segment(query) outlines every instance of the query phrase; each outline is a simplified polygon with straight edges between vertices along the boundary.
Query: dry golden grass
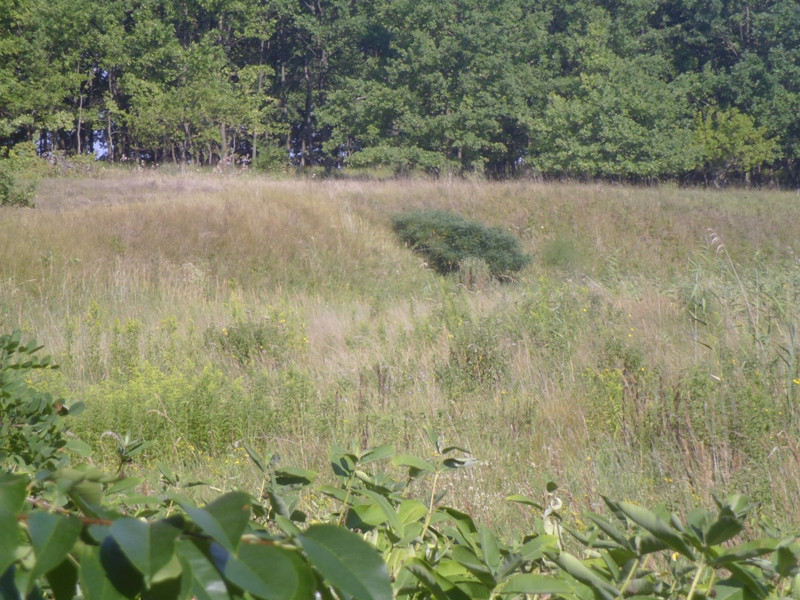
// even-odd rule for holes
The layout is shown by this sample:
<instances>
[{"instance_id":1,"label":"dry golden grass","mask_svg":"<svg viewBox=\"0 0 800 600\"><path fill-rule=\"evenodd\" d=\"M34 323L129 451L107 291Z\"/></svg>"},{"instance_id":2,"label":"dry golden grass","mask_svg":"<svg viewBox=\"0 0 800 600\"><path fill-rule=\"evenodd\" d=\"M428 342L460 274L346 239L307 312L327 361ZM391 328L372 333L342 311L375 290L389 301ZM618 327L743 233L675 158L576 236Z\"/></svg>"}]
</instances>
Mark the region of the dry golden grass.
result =
<instances>
[{"instance_id":1,"label":"dry golden grass","mask_svg":"<svg viewBox=\"0 0 800 600\"><path fill-rule=\"evenodd\" d=\"M62 378L47 384L92 402L105 420L116 398L159 399L164 412L183 410L181 393L206 376L215 383L208 411L229 411L214 439L244 439L316 469L324 469L329 444L392 442L404 450L425 452L421 427L431 425L487 462L485 466L453 476L454 503L499 523L513 508L502 508L502 496L518 492L537 496L547 479L557 479L573 502L572 512L597 504L600 493L646 501L656 497L677 503L713 488L774 496L774 510L800 517L792 499L797 490L783 477L797 467L799 432L792 402L800 393L789 364L782 372L779 344L788 345L800 290L795 249L800 200L796 194L745 190L717 191L579 184L501 183L457 179L374 182L270 179L200 174L118 173L95 179L54 179L41 182L34 210L0 210L0 330L20 328L42 341L63 365ZM425 269L423 260L397 242L388 225L395 212L421 207L449 209L517 233L535 260L513 285L484 282L473 289ZM241 362L214 341L234 326L249 332L265 323L284 346L278 359L262 348ZM146 363L163 375L166 389L137 396L133 374ZM218 449L187 458L185 466L223 474L224 458ZM738 285L725 258L715 253L706 230L719 233L744 285ZM772 424L740 414L766 403L775 416ZM698 416L722 409L726 421L706 427ZM760 318L761 350L752 341L753 310ZM229 481L246 483L251 474L244 466ZM137 428L136 422L122 420L101 426ZM160 455L180 458L177 445ZM762 474L751 470L768 455ZM724 439L709 438L709 431L730 435ZM85 419L78 430L93 431Z\"/></svg>"}]
</instances>

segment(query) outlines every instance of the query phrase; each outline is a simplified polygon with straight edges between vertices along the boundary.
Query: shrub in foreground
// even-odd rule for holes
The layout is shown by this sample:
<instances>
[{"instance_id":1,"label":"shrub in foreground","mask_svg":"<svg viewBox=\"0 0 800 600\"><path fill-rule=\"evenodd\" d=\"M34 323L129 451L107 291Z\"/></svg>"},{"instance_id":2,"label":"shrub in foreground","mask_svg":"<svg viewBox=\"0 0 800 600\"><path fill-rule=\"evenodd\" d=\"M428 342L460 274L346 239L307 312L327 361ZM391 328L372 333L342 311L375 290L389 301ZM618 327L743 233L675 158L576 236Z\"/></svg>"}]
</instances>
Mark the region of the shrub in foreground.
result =
<instances>
[{"instance_id":1,"label":"shrub in foreground","mask_svg":"<svg viewBox=\"0 0 800 600\"><path fill-rule=\"evenodd\" d=\"M520 599L535 596L582 600L616 600L627 597L698 600L796 597L800 588L798 535L780 537L762 520L765 536L745 542L747 518L757 506L739 496L717 501L716 511L694 509L685 516L604 498L611 516L587 513L588 524L576 531L561 523L558 487L549 482L541 503L519 494L506 499L532 508L538 517L525 536L507 543L466 514L443 504L442 478L452 471L481 465L465 449L446 445L435 431L424 429L432 447L426 458L398 453L393 446L331 448L331 485L317 485L315 472L297 468L279 468L277 456L263 456L246 444L242 448L262 475L260 490L227 492L201 507L181 494L180 478L161 462L163 493L144 497L136 491L141 480L106 474L91 465L49 467L33 476L12 461L0 460L0 598L110 599L294 599L415 600ZM37 365L35 344L21 346L17 334L0 339L8 350L0 363L0 376L24 372ZM1 388L6 399L32 398L26 387L11 384ZM411 490L422 491L422 500L413 497Z\"/></svg>"},{"instance_id":2,"label":"shrub in foreground","mask_svg":"<svg viewBox=\"0 0 800 600\"><path fill-rule=\"evenodd\" d=\"M498 227L488 227L478 222L466 219L451 212L435 210L419 210L400 214L393 218L393 228L402 241L424 256L429 266L442 274L458 271L469 258L483 261L487 266L492 276L500 280L507 279L520 270L530 262L530 256L524 252L518 238Z\"/></svg>"}]
</instances>

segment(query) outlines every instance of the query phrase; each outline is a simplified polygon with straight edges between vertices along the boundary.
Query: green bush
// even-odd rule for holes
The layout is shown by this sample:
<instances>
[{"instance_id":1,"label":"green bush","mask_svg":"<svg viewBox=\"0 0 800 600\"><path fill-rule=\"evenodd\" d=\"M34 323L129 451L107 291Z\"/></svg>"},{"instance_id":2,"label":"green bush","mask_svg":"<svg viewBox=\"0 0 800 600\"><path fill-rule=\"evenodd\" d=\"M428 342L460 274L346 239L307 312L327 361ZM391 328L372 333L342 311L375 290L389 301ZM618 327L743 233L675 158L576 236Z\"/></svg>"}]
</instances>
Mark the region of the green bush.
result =
<instances>
[{"instance_id":1,"label":"green bush","mask_svg":"<svg viewBox=\"0 0 800 600\"><path fill-rule=\"evenodd\" d=\"M32 200L34 193L34 188L31 186L24 186L20 185L11 168L8 160L0 159L0 206L34 207Z\"/></svg>"},{"instance_id":2,"label":"green bush","mask_svg":"<svg viewBox=\"0 0 800 600\"><path fill-rule=\"evenodd\" d=\"M41 348L32 340L25 345L21 340L21 331L0 336L0 468L15 470L19 468L35 471L42 469L53 469L67 464L67 456L64 451L68 445L67 430L63 417L70 413L63 399L53 397L50 393L37 390L30 381L34 371L51 368L55 368L49 356L41 358L36 355ZM71 410L76 415L83 406L77 402Z\"/></svg>"},{"instance_id":3,"label":"green bush","mask_svg":"<svg viewBox=\"0 0 800 600\"><path fill-rule=\"evenodd\" d=\"M21 143L5 151L0 151L0 206L34 207L33 198L35 194L37 180L48 171L48 164L36 155L34 143Z\"/></svg>"},{"instance_id":4,"label":"green bush","mask_svg":"<svg viewBox=\"0 0 800 600\"><path fill-rule=\"evenodd\" d=\"M434 210L418 210L397 215L393 219L393 229L403 241L425 257L429 265L441 274L445 274L458 271L463 263L469 259L479 259L485 262L494 277L502 281L520 270L530 262L530 258L523 250L518 238L498 228L488 227L478 222L469 220L450 212Z\"/></svg>"}]
</instances>

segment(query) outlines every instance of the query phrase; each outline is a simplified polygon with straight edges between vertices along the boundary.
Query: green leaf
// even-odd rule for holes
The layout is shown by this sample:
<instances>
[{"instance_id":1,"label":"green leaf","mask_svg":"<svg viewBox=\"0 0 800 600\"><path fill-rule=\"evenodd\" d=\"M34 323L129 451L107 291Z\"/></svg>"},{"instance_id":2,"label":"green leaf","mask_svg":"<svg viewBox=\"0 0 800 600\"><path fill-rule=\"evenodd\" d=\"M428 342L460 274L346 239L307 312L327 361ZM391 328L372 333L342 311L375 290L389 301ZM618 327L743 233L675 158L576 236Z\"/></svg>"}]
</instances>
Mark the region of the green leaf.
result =
<instances>
[{"instance_id":1,"label":"green leaf","mask_svg":"<svg viewBox=\"0 0 800 600\"><path fill-rule=\"evenodd\" d=\"M451 551L451 555L454 560L469 570L474 573L480 573L490 575L491 573L485 562L480 559L474 552L464 545L455 545Z\"/></svg>"},{"instance_id":2,"label":"green leaf","mask_svg":"<svg viewBox=\"0 0 800 600\"><path fill-rule=\"evenodd\" d=\"M450 469L456 469L468 467L480 464L480 460L470 457L465 458L448 458L442 461L442 464L446 467Z\"/></svg>"},{"instance_id":3,"label":"green leaf","mask_svg":"<svg viewBox=\"0 0 800 600\"><path fill-rule=\"evenodd\" d=\"M16 551L23 539L16 516L6 511L0 511L0 574L4 573L8 567L17 560Z\"/></svg>"},{"instance_id":4,"label":"green leaf","mask_svg":"<svg viewBox=\"0 0 800 600\"><path fill-rule=\"evenodd\" d=\"M173 486L177 486L179 482L179 478L175 474L168 465L160 461L156 461L155 465L158 470L161 474L163 482L169 485Z\"/></svg>"},{"instance_id":5,"label":"green leaf","mask_svg":"<svg viewBox=\"0 0 800 600\"><path fill-rule=\"evenodd\" d=\"M316 476L316 472L310 470L294 467L288 467L275 470L275 479L276 483L282 486L291 485L308 485L312 483Z\"/></svg>"},{"instance_id":6,"label":"green leaf","mask_svg":"<svg viewBox=\"0 0 800 600\"><path fill-rule=\"evenodd\" d=\"M100 559L107 577L120 593L129 598L135 598L141 593L144 587L144 579L140 571L134 567L130 560L113 537L109 534L102 542L100 548Z\"/></svg>"},{"instance_id":7,"label":"green leaf","mask_svg":"<svg viewBox=\"0 0 800 600\"><path fill-rule=\"evenodd\" d=\"M486 526L482 525L479 528L481 548L483 552L483 558L493 573L495 573L500 565L501 557L496 538Z\"/></svg>"},{"instance_id":8,"label":"green leaf","mask_svg":"<svg viewBox=\"0 0 800 600\"><path fill-rule=\"evenodd\" d=\"M560 552L555 562L565 571L580 582L590 587L598 595L606 600L612 600L620 596L619 591L612 585L584 564L578 559L570 554L565 552Z\"/></svg>"},{"instance_id":9,"label":"green leaf","mask_svg":"<svg viewBox=\"0 0 800 600\"><path fill-rule=\"evenodd\" d=\"M734 579L739 581L751 592L752 596L760 600L767 598L768 591L765 585L747 569L738 563L734 562L727 564L726 569L730 571Z\"/></svg>"},{"instance_id":10,"label":"green leaf","mask_svg":"<svg viewBox=\"0 0 800 600\"><path fill-rule=\"evenodd\" d=\"M416 521L419 521L427 515L428 507L418 500L412 499L406 499L401 502L397 509L398 516L405 526Z\"/></svg>"},{"instance_id":11,"label":"green leaf","mask_svg":"<svg viewBox=\"0 0 800 600\"><path fill-rule=\"evenodd\" d=\"M154 574L151 580L151 589L160 584L162 585L173 580L177 581L182 575L183 566L180 560L174 551L168 563Z\"/></svg>"},{"instance_id":12,"label":"green leaf","mask_svg":"<svg viewBox=\"0 0 800 600\"><path fill-rule=\"evenodd\" d=\"M74 438L67 438L66 443L66 448L74 452L79 456L83 458L87 458L92 455L92 451L91 446L81 440Z\"/></svg>"},{"instance_id":13,"label":"green leaf","mask_svg":"<svg viewBox=\"0 0 800 600\"><path fill-rule=\"evenodd\" d=\"M370 499L380 508L393 531L398 537L402 537L404 532L404 526L396 509L390 504L386 498L372 491L364 489L358 489L353 491Z\"/></svg>"},{"instance_id":14,"label":"green leaf","mask_svg":"<svg viewBox=\"0 0 800 600\"><path fill-rule=\"evenodd\" d=\"M23 539L17 518L18 514L22 511L26 499L28 478L3 472L0 476L0 574L4 573L9 566L15 562L16 558L15 550Z\"/></svg>"},{"instance_id":15,"label":"green leaf","mask_svg":"<svg viewBox=\"0 0 800 600\"><path fill-rule=\"evenodd\" d=\"M434 516L434 522L437 515L443 515L452 520L455 525L458 532L461 536L464 543L470 546L476 554L480 551L477 543L478 537L478 530L472 518L468 515L451 507L442 507Z\"/></svg>"},{"instance_id":16,"label":"green leaf","mask_svg":"<svg viewBox=\"0 0 800 600\"><path fill-rule=\"evenodd\" d=\"M649 510L640 506L624 502L618 504L620 510L627 516L654 536L668 545L672 550L676 551L693 560L695 560L693 554L680 535L665 521Z\"/></svg>"},{"instance_id":17,"label":"green leaf","mask_svg":"<svg viewBox=\"0 0 800 600\"><path fill-rule=\"evenodd\" d=\"M259 598L270 600L304 600L313 597L315 577L310 568L296 552L274 546L252 543L246 543L241 545L237 556L228 555L224 563L217 565L228 581Z\"/></svg>"},{"instance_id":18,"label":"green leaf","mask_svg":"<svg viewBox=\"0 0 800 600\"><path fill-rule=\"evenodd\" d=\"M84 546L80 556L80 564L79 583L85 600L124 600L125 596L118 591L106 574L101 561L99 548L92 546Z\"/></svg>"},{"instance_id":19,"label":"green leaf","mask_svg":"<svg viewBox=\"0 0 800 600\"><path fill-rule=\"evenodd\" d=\"M191 540L180 540L177 545L176 552L183 566L184 577L188 579L186 586L190 591L190 596L202 600L226 600L230 598L226 584L220 573L202 551Z\"/></svg>"},{"instance_id":20,"label":"green leaf","mask_svg":"<svg viewBox=\"0 0 800 600\"><path fill-rule=\"evenodd\" d=\"M347 512L346 527L353 530L368 531L386 522L386 515L378 504L368 502L363 504L352 504Z\"/></svg>"},{"instance_id":21,"label":"green leaf","mask_svg":"<svg viewBox=\"0 0 800 600\"><path fill-rule=\"evenodd\" d=\"M459 451L466 454L472 454L469 450L459 446L450 446L443 448L441 451L442 454L447 454L453 451Z\"/></svg>"},{"instance_id":22,"label":"green leaf","mask_svg":"<svg viewBox=\"0 0 800 600\"><path fill-rule=\"evenodd\" d=\"M425 426L424 431L429 440L436 450L437 453L441 453L441 447L440 438L437 432L431 428Z\"/></svg>"},{"instance_id":23,"label":"green leaf","mask_svg":"<svg viewBox=\"0 0 800 600\"><path fill-rule=\"evenodd\" d=\"M250 496L243 492L231 492L218 498L204 508L197 508L185 502L178 502L193 520L203 531L230 551L235 552L249 521L251 505Z\"/></svg>"},{"instance_id":24,"label":"green leaf","mask_svg":"<svg viewBox=\"0 0 800 600\"><path fill-rule=\"evenodd\" d=\"M539 510L543 510L542 505L534 500L524 495L516 494L506 497L507 501L524 504L530 506Z\"/></svg>"},{"instance_id":25,"label":"green leaf","mask_svg":"<svg viewBox=\"0 0 800 600\"><path fill-rule=\"evenodd\" d=\"M631 545L625 533L619 529L602 517L594 513L587 513L587 517L592 521L607 535L618 544L622 547L631 550Z\"/></svg>"},{"instance_id":26,"label":"green leaf","mask_svg":"<svg viewBox=\"0 0 800 600\"><path fill-rule=\"evenodd\" d=\"M779 547L774 558L775 569L781 577L789 577L797 574L798 570L798 560L800 557L800 547L796 544L785 545Z\"/></svg>"},{"instance_id":27,"label":"green leaf","mask_svg":"<svg viewBox=\"0 0 800 600\"><path fill-rule=\"evenodd\" d=\"M250 458L256 465L263 474L268 472L267 464L262 456L250 446L246 442L243 447Z\"/></svg>"},{"instance_id":28,"label":"green leaf","mask_svg":"<svg viewBox=\"0 0 800 600\"><path fill-rule=\"evenodd\" d=\"M79 416L85 411L85 405L82 401L78 401L71 404L68 408L68 414L71 416ZM73 439L77 440L77 438L69 438Z\"/></svg>"},{"instance_id":29,"label":"green leaf","mask_svg":"<svg viewBox=\"0 0 800 600\"><path fill-rule=\"evenodd\" d=\"M142 478L131 477L127 477L116 482L106 489L106 495L108 495L120 493L136 487L142 482Z\"/></svg>"},{"instance_id":30,"label":"green leaf","mask_svg":"<svg viewBox=\"0 0 800 600\"><path fill-rule=\"evenodd\" d=\"M358 462L363 465L372 462L388 458L395 454L395 447L392 445L382 445L368 450L363 453Z\"/></svg>"},{"instance_id":31,"label":"green leaf","mask_svg":"<svg viewBox=\"0 0 800 600\"><path fill-rule=\"evenodd\" d=\"M402 454L398 454L393 458L392 463L394 466L405 467L409 467L411 477L415 477L422 473L432 473L436 471L436 467L429 462L412 455Z\"/></svg>"},{"instance_id":32,"label":"green leaf","mask_svg":"<svg viewBox=\"0 0 800 600\"><path fill-rule=\"evenodd\" d=\"M539 594L570 595L573 593L573 588L565 581L554 576L549 576L531 573L515 574L508 579L501 589L501 593L528 594L534 595Z\"/></svg>"},{"instance_id":33,"label":"green leaf","mask_svg":"<svg viewBox=\"0 0 800 600\"><path fill-rule=\"evenodd\" d=\"M0 472L0 512L6 511L13 515L17 515L22 511L27 495L27 486L30 481L28 477L4 472Z\"/></svg>"},{"instance_id":34,"label":"green leaf","mask_svg":"<svg viewBox=\"0 0 800 600\"><path fill-rule=\"evenodd\" d=\"M750 596L745 594L745 589L741 582L732 578L720 581L714 586L714 600L744 600L749 597Z\"/></svg>"},{"instance_id":35,"label":"green leaf","mask_svg":"<svg viewBox=\"0 0 800 600\"><path fill-rule=\"evenodd\" d=\"M328 496L338 500L343 503L347 497L347 492L339 487L327 486L317 486L317 491Z\"/></svg>"},{"instance_id":36,"label":"green leaf","mask_svg":"<svg viewBox=\"0 0 800 600\"><path fill-rule=\"evenodd\" d=\"M733 562L740 562L773 552L778 547L778 540L770 538L764 538L750 541L724 550L724 553L714 558L710 563L715 566L725 566Z\"/></svg>"},{"instance_id":37,"label":"green leaf","mask_svg":"<svg viewBox=\"0 0 800 600\"><path fill-rule=\"evenodd\" d=\"M282 496L271 490L267 490L267 498L269 499L270 505L275 514L287 518L287 519L291 518L291 512L288 505Z\"/></svg>"},{"instance_id":38,"label":"green leaf","mask_svg":"<svg viewBox=\"0 0 800 600\"><path fill-rule=\"evenodd\" d=\"M301 530L288 518L284 517L278 514L275 518L275 522L282 531L288 536L293 536L295 537L301 535Z\"/></svg>"},{"instance_id":39,"label":"green leaf","mask_svg":"<svg viewBox=\"0 0 800 600\"><path fill-rule=\"evenodd\" d=\"M545 554L557 550L559 541L557 536L553 535L539 535L523 545L520 552L525 561L533 561L541 559Z\"/></svg>"},{"instance_id":40,"label":"green leaf","mask_svg":"<svg viewBox=\"0 0 800 600\"><path fill-rule=\"evenodd\" d=\"M75 565L70 559L66 559L53 569L46 574L46 578L49 585L56 600L71 600L75 595L76 587L78 580L78 570Z\"/></svg>"},{"instance_id":41,"label":"green leaf","mask_svg":"<svg viewBox=\"0 0 800 600\"><path fill-rule=\"evenodd\" d=\"M432 568L419 558L414 558L406 563L406 567L433 595L438 600L471 600L469 596L455 585L452 581Z\"/></svg>"},{"instance_id":42,"label":"green leaf","mask_svg":"<svg viewBox=\"0 0 800 600\"><path fill-rule=\"evenodd\" d=\"M635 537L635 546L636 552L640 555L644 555L662 551L667 549L669 546L661 540L649 534L640 534Z\"/></svg>"},{"instance_id":43,"label":"green leaf","mask_svg":"<svg viewBox=\"0 0 800 600\"><path fill-rule=\"evenodd\" d=\"M82 528L81 522L77 518L39 511L34 511L28 517L28 529L36 560L29 579L28 591L30 591L37 578L47 573L59 565L73 548Z\"/></svg>"},{"instance_id":44,"label":"green leaf","mask_svg":"<svg viewBox=\"0 0 800 600\"><path fill-rule=\"evenodd\" d=\"M149 523L132 518L122 517L114 521L111 527L110 534L117 542L122 550L137 570L143 574L147 585L152 581L152 577L161 569L170 562L175 550L175 540L180 533L179 529L167 522L162 520Z\"/></svg>"},{"instance_id":45,"label":"green leaf","mask_svg":"<svg viewBox=\"0 0 800 600\"><path fill-rule=\"evenodd\" d=\"M304 551L315 568L334 586L345 593L360 599L389 600L393 597L392 589L387 568L375 548L366 542L358 535L345 529L331 525L313 525L298 537Z\"/></svg>"},{"instance_id":46,"label":"green leaf","mask_svg":"<svg viewBox=\"0 0 800 600\"><path fill-rule=\"evenodd\" d=\"M744 527L744 521L736 517L732 510L727 506L722 509L718 518L708 529L705 533L705 543L710 546L720 544L732 538L740 533Z\"/></svg>"}]
</instances>

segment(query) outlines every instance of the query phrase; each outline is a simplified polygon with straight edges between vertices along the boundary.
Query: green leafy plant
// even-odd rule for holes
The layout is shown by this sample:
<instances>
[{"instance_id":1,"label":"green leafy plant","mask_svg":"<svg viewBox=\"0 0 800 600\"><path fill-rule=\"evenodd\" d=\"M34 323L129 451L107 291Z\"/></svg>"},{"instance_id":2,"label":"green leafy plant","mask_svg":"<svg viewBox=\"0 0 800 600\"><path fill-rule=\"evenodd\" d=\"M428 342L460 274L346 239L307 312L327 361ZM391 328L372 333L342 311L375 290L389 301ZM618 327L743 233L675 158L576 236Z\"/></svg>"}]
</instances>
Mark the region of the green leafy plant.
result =
<instances>
[{"instance_id":1,"label":"green leafy plant","mask_svg":"<svg viewBox=\"0 0 800 600\"><path fill-rule=\"evenodd\" d=\"M8 160L0 159L0 206L13 206L34 208L32 199L35 191L33 186L26 187L19 182L10 165Z\"/></svg>"},{"instance_id":2,"label":"green leafy plant","mask_svg":"<svg viewBox=\"0 0 800 600\"><path fill-rule=\"evenodd\" d=\"M716 500L716 510L694 509L683 516L660 507L653 509L604 498L610 516L587 513L588 526L575 527L565 522L558 485L548 482L542 503L517 493L506 500L530 507L537 517L530 533L508 543L467 514L443 503L442 478L457 470L481 465L465 448L447 444L434 429L423 429L432 450L426 458L397 452L392 445L346 449L334 446L329 454L333 478L319 485L316 472L281 465L278 455L263 456L247 443L244 449L263 478L258 492L227 491L201 505L183 494L194 482L182 482L165 463L156 463L164 485L158 496L142 495L142 480L83 464L68 468L63 461L35 475L29 470L0 472L0 594L3 598L202 599L265 599L306 598L384 600L399 598L412 600L521 599L536 595L579 600L650 598L698 600L707 598L756 599L796 597L800 587L798 535L781 536L768 521L747 523L758 506L739 495ZM33 357L39 349L34 343L21 346L19 333L2 337L3 402L33 398L27 385L13 385L7 374L48 366L48 360ZM135 461L143 442L113 435L122 461ZM50 428L40 436L57 451L63 431ZM49 415L47 404L33 403L29 410ZM748 538L755 528L762 529L761 537Z\"/></svg>"},{"instance_id":3,"label":"green leafy plant","mask_svg":"<svg viewBox=\"0 0 800 600\"><path fill-rule=\"evenodd\" d=\"M508 279L530 262L530 258L523 250L518 238L499 228L492 228L475 221L468 220L454 213L436 210L417 210L394 216L392 223L394 230L403 242L425 257L429 265L441 274L459 271L463 263L469 259L479 259L485 262L492 276L500 280Z\"/></svg>"},{"instance_id":4,"label":"green leafy plant","mask_svg":"<svg viewBox=\"0 0 800 600\"><path fill-rule=\"evenodd\" d=\"M242 367L250 366L255 362L262 364L281 365L287 362L292 352L302 349L307 341L304 334L302 325L295 316L272 308L263 319L256 320L237 317L234 323L220 329L210 328L204 334L206 345L218 347L225 354L230 356Z\"/></svg>"},{"instance_id":5,"label":"green leafy plant","mask_svg":"<svg viewBox=\"0 0 800 600\"><path fill-rule=\"evenodd\" d=\"M68 444L83 451L86 445L67 437L68 430L63 418L70 413L77 415L84 409L82 403L75 403L69 409L63 399L53 397L50 393L37 390L30 380L35 371L56 368L49 356L40 357L36 354L43 348L33 340L23 343L21 331L0 336L0 466L11 470L28 469L34 472L41 469L55 469L68 463L68 455L64 452Z\"/></svg>"}]
</instances>

